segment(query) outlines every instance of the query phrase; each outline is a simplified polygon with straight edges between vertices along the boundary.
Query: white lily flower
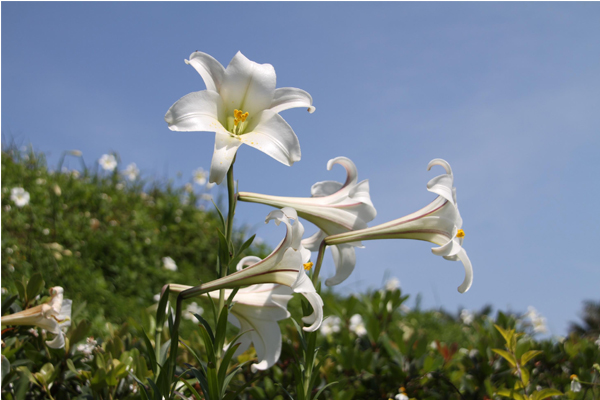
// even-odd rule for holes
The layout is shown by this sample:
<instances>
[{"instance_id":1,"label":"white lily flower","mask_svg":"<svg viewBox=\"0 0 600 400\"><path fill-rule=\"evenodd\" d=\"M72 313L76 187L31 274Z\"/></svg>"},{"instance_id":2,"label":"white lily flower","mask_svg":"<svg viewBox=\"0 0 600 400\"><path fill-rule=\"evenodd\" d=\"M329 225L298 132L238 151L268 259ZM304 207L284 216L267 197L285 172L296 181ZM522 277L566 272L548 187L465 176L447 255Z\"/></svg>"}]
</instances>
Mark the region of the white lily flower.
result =
<instances>
[{"instance_id":1,"label":"white lily flower","mask_svg":"<svg viewBox=\"0 0 600 400\"><path fill-rule=\"evenodd\" d=\"M30 194L21 187L16 187L11 189L11 195L10 197L17 207L23 207L29 204L30 198Z\"/></svg>"},{"instance_id":2,"label":"white lily flower","mask_svg":"<svg viewBox=\"0 0 600 400\"><path fill-rule=\"evenodd\" d=\"M301 158L299 141L292 129L278 113L289 108L306 107L311 114L315 109L312 105L312 98L307 92L296 88L276 88L276 75L273 66L269 64L259 64L249 60L239 51L225 69L218 61L209 55L201 52L194 52L186 62L194 67L205 82L206 90L190 93L174 103L165 115L165 120L172 131L202 131L215 132L215 146L210 171L210 182L220 184L232 163L239 146L243 143L256 148L284 164L290 166Z\"/></svg>"},{"instance_id":3,"label":"white lily flower","mask_svg":"<svg viewBox=\"0 0 600 400\"><path fill-rule=\"evenodd\" d=\"M376 211L370 199L368 179L358 182L356 165L347 157L338 157L328 161L327 169L331 170L334 164L339 164L346 169L347 175L345 183L326 181L316 183L311 187L311 198L273 196L243 192L238 193L238 200L264 204L276 207L290 207L296 209L299 216L315 224L320 230L312 236L302 241L303 246L312 251L318 251L320 244L326 236L367 228L367 223L374 219L376 215ZM356 262L354 246L362 246L358 240L353 243L343 243L331 247L337 274L325 281L328 286L336 285L344 281L353 272Z\"/></svg>"},{"instance_id":4,"label":"white lily flower","mask_svg":"<svg viewBox=\"0 0 600 400\"><path fill-rule=\"evenodd\" d=\"M64 334L61 329L70 326L71 322L71 309L72 301L68 299L63 299L63 288L58 286L50 289L51 299L46 303L16 313L1 317L1 325L33 325L41 328L56 335L54 339L46 342L49 347L54 348L63 348L65 344Z\"/></svg>"},{"instance_id":5,"label":"white lily flower","mask_svg":"<svg viewBox=\"0 0 600 400\"><path fill-rule=\"evenodd\" d=\"M136 163L131 163L124 169L123 174L128 180L133 181L138 177L140 171L137 167Z\"/></svg>"},{"instance_id":6,"label":"white lily flower","mask_svg":"<svg viewBox=\"0 0 600 400\"><path fill-rule=\"evenodd\" d=\"M416 212L395 220L369 228L330 236L325 239L327 245L336 245L365 240L390 239L412 239L428 241L441 246L432 249L432 253L453 261L460 260L463 264L466 276L458 291L464 293L470 288L473 278L472 265L462 245L465 234L462 228L462 219L457 207L456 196L456 190L453 185L453 174L450 166L444 159L433 159L428 166L428 170L437 165L442 166L447 173L431 179L427 185L427 190L439 195L429 205Z\"/></svg>"},{"instance_id":7,"label":"white lily flower","mask_svg":"<svg viewBox=\"0 0 600 400\"><path fill-rule=\"evenodd\" d=\"M302 329L312 332L319 328L323 319L323 302L305 271L310 269L313 264L309 261L311 253L302 246L301 239L305 229L299 221L295 210L287 207L280 210L274 210L267 216L266 223L273 219L278 226L282 221L286 227L286 236L271 254L262 260L255 256L242 257L237 266L237 272L213 281L198 286L201 291L224 289L267 283L281 284L291 288L293 292L303 294L312 306L314 312L309 316L304 317L303 321L310 325ZM171 291L180 292L190 287L170 284ZM293 226L291 220L295 221Z\"/></svg>"},{"instance_id":8,"label":"white lily flower","mask_svg":"<svg viewBox=\"0 0 600 400\"><path fill-rule=\"evenodd\" d=\"M106 154L102 155L98 162L101 167L105 170L109 171L113 171L116 167L117 165L117 161L114 155L110 154Z\"/></svg>"},{"instance_id":9,"label":"white lily flower","mask_svg":"<svg viewBox=\"0 0 600 400\"><path fill-rule=\"evenodd\" d=\"M241 332L245 332L236 343L241 343L233 356L236 357L243 353L253 343L259 362L251 365L251 371L265 370L274 365L280 357L282 345L282 336L278 321L288 318L290 314L287 310L287 305L292 296L292 290L287 286L276 284L259 284L240 289L236 294L233 300L234 304L230 311L230 321L239 328ZM209 292L210 297L218 300L219 292ZM231 294L232 290L228 289L224 291L226 299Z\"/></svg>"}]
</instances>

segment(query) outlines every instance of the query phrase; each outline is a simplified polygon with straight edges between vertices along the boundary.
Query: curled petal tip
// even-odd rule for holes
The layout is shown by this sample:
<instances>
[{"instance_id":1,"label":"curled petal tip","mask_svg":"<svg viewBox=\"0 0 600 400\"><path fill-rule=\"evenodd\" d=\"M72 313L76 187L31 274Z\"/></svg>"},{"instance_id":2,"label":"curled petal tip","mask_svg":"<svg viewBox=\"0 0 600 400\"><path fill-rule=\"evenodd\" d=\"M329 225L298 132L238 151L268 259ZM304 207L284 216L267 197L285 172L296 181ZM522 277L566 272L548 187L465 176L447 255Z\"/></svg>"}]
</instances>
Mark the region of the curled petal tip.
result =
<instances>
[{"instance_id":1,"label":"curled petal tip","mask_svg":"<svg viewBox=\"0 0 600 400\"><path fill-rule=\"evenodd\" d=\"M443 159L439 158L437 158L430 161L427 168L428 172L433 166L437 165L441 166L445 169L447 174L452 175L452 170L449 163Z\"/></svg>"},{"instance_id":2,"label":"curled petal tip","mask_svg":"<svg viewBox=\"0 0 600 400\"><path fill-rule=\"evenodd\" d=\"M188 59L184 59L185 64L188 64L189 66L190 63Z\"/></svg>"},{"instance_id":3,"label":"curled petal tip","mask_svg":"<svg viewBox=\"0 0 600 400\"><path fill-rule=\"evenodd\" d=\"M458 291L461 293L468 291L472 284L473 280L473 272L472 265L464 249L461 250L457 255L460 260L463 264L465 271L465 278L462 284L458 287Z\"/></svg>"},{"instance_id":4,"label":"curled petal tip","mask_svg":"<svg viewBox=\"0 0 600 400\"><path fill-rule=\"evenodd\" d=\"M313 113L316 111L316 107L312 106L308 107L307 111L312 114Z\"/></svg>"}]
</instances>

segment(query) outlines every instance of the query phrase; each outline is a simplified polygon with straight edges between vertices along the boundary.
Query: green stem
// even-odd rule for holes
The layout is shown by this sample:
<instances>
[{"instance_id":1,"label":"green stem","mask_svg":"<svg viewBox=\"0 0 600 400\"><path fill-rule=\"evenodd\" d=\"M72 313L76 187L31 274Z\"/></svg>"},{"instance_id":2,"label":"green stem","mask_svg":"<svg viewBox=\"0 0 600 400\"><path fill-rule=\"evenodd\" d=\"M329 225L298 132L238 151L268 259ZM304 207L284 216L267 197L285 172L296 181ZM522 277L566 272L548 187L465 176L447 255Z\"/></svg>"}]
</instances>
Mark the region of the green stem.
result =
<instances>
[{"instance_id":1,"label":"green stem","mask_svg":"<svg viewBox=\"0 0 600 400\"><path fill-rule=\"evenodd\" d=\"M303 385L305 394L305 400L311 400L312 390L311 383L315 361L315 351L317 335L317 332L307 332L305 335L307 339L307 350L305 356L305 368ZM324 239L320 245L312 279L313 284L318 292L319 290L318 281L321 267L326 249L326 244Z\"/></svg>"},{"instance_id":2,"label":"green stem","mask_svg":"<svg viewBox=\"0 0 600 400\"><path fill-rule=\"evenodd\" d=\"M233 226L236 204L236 199L235 186L233 172L233 168L235 161L235 157L227 173L228 203L228 210L226 232L226 240L227 246L230 246L233 232ZM219 316L225 305L225 289L220 289L219 294L219 299L218 308ZM228 272L228 265L222 262L221 267L221 277L227 276ZM220 360L222 349L218 348L216 351L216 356L218 360ZM226 251L230 251L229 247Z\"/></svg>"},{"instance_id":3,"label":"green stem","mask_svg":"<svg viewBox=\"0 0 600 400\"><path fill-rule=\"evenodd\" d=\"M321 267L327 245L324 239L320 244L317 259L315 265L314 272L312 278L312 282L316 289L317 285Z\"/></svg>"},{"instance_id":4,"label":"green stem","mask_svg":"<svg viewBox=\"0 0 600 400\"><path fill-rule=\"evenodd\" d=\"M160 351L162 335L162 327L157 325L155 329L155 358L157 361L157 372L156 376L158 376L160 372Z\"/></svg>"}]
</instances>

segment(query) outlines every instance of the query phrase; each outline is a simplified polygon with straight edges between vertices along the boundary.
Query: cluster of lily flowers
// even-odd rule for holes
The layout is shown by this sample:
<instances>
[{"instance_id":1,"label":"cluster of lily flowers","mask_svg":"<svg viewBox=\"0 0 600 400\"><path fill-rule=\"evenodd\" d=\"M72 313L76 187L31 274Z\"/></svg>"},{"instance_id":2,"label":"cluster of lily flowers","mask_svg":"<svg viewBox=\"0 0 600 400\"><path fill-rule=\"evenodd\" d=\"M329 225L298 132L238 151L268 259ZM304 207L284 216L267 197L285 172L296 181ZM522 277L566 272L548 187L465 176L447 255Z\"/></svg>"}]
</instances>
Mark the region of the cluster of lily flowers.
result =
<instances>
[{"instance_id":1,"label":"cluster of lily flowers","mask_svg":"<svg viewBox=\"0 0 600 400\"><path fill-rule=\"evenodd\" d=\"M277 321L288 318L287 303L295 292L304 295L311 305L314 313L303 318L306 332L316 331L323 323L323 302L307 273L312 269L311 253L330 247L336 272L324 282L328 286L335 286L345 281L351 274L356 265L355 247L362 247L362 241L381 239L414 239L428 241L440 246L432 249L433 253L450 260L462 260L466 277L458 289L461 293L468 290L472 282L472 266L462 244L465 235L457 205L451 165L441 159L432 160L427 167L441 166L446 172L428 182L427 189L438 196L431 203L415 213L377 226L368 227L368 223L376 217L376 211L370 197L368 180L359 181L356 165L347 157L337 157L327 162L328 171L338 164L346 170L347 177L344 183L329 181L316 182L311 188L311 197L286 197L246 192L237 192L237 201L265 204L277 208L266 216L266 222L272 221L285 227L285 236L273 252L264 259L249 255L238 262L236 272L199 286L207 297L217 298L221 289L227 298L233 289L243 287L235 295L231 312L237 319L241 330L250 332L242 335L237 354L244 352L250 344L254 345L259 362L251 366L254 371L267 369L276 362L281 351L281 334ZM186 62L194 68L204 80L206 90L190 93L174 103L164 117L172 131L203 131L215 133L215 145L209 176L209 183L220 184L234 162L236 153L242 144L254 147L289 167L301 158L300 144L296 134L279 113L290 108L305 108L311 113L315 111L311 97L306 91L296 88L276 88L276 75L272 65L254 63L238 52L226 68L210 55L195 51ZM305 239L301 218L317 226L320 231ZM361 335L367 333L358 314L351 319L352 330ZM171 292L181 292L193 288L187 285L169 284ZM325 324L325 331L334 332L338 327L334 318ZM316 274L322 260L317 260Z\"/></svg>"},{"instance_id":2,"label":"cluster of lily flowers","mask_svg":"<svg viewBox=\"0 0 600 400\"><path fill-rule=\"evenodd\" d=\"M241 354L253 343L259 361L251 366L253 371L264 370L275 364L281 352L281 332L277 322L291 316L286 306L294 293L302 294L312 306L313 313L303 318L305 332L315 332L323 323L323 302L308 274L314 264L310 260L312 252L320 252L312 276L318 275L324 249L330 247L335 267L335 274L324 281L327 286L334 286L346 281L356 267L355 249L365 241L383 239L417 239L437 244L431 252L448 260L463 262L466 277L457 290L462 293L470 288L473 277L471 263L462 245L465 234L457 204L453 173L449 163L441 159L434 159L428 165L428 170L438 165L445 171L427 183L427 190L437 195L430 204L411 214L376 226L367 226L377 214L370 197L368 180L359 181L357 167L348 157L335 157L326 164L329 171L337 164L346 169L346 182L324 181L315 183L310 189L311 197L286 197L246 192L237 192L237 201L265 204L275 208L265 219L285 228L284 237L272 253L263 259L253 256L244 257L238 263L236 272L198 286L205 297L217 298L224 295L227 299L235 288L240 288L234 296L231 311L243 333L236 355ZM206 90L190 93L173 104L164 117L170 130L177 131L206 131L215 133L214 151L209 174L209 184L221 184L235 160L235 155L242 143L251 146L288 166L301 159L300 145L296 134L279 113L290 108L305 108L311 113L315 111L311 96L304 90L288 87L276 88L276 70L269 64L257 64L238 52L226 68L210 55L195 51L186 62L194 68L204 80ZM56 341L60 342L57 317L58 291L49 303L36 312L36 320L29 319L25 321L36 325L53 323L51 332L58 334ZM104 155L99 162L104 169L112 170L118 165L113 155ZM359 315L350 320L354 331L360 335L367 333ZM317 226L320 231L306 238L301 218ZM188 285L169 284L171 294L193 289ZM194 181L199 184L205 184L205 172L198 170ZM164 259L165 268L175 269L173 260ZM12 323L24 322L16 313L12 315ZM131 176L137 175L137 168L130 164ZM335 320L329 321L331 331L335 331ZM25 310L28 316L33 315L31 310Z\"/></svg>"}]
</instances>

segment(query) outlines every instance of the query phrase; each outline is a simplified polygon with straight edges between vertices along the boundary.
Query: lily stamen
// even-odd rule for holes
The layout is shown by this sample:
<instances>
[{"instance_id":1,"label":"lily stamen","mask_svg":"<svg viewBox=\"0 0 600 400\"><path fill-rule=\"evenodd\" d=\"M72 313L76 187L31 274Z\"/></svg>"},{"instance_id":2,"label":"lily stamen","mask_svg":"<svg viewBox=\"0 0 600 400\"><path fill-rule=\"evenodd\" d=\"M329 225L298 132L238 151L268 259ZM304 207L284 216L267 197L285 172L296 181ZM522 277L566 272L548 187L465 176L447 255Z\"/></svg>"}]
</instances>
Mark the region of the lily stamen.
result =
<instances>
[{"instance_id":1,"label":"lily stamen","mask_svg":"<svg viewBox=\"0 0 600 400\"><path fill-rule=\"evenodd\" d=\"M465 237L465 233L464 230L460 229L457 232L456 237L460 238L464 238Z\"/></svg>"},{"instance_id":2,"label":"lily stamen","mask_svg":"<svg viewBox=\"0 0 600 400\"><path fill-rule=\"evenodd\" d=\"M244 121L245 122L249 115L249 112L247 112L243 113L242 110L235 109L233 114L234 114L233 126L232 131L233 134L238 135L242 134L243 131L245 127Z\"/></svg>"},{"instance_id":3,"label":"lily stamen","mask_svg":"<svg viewBox=\"0 0 600 400\"><path fill-rule=\"evenodd\" d=\"M303 264L304 270L309 271L311 270L314 264L312 264L314 263L309 261L309 262Z\"/></svg>"}]
</instances>

